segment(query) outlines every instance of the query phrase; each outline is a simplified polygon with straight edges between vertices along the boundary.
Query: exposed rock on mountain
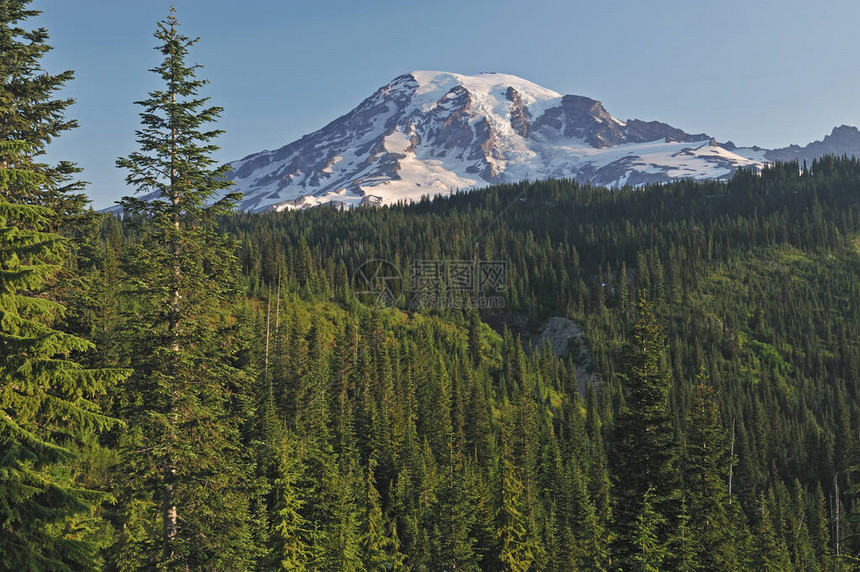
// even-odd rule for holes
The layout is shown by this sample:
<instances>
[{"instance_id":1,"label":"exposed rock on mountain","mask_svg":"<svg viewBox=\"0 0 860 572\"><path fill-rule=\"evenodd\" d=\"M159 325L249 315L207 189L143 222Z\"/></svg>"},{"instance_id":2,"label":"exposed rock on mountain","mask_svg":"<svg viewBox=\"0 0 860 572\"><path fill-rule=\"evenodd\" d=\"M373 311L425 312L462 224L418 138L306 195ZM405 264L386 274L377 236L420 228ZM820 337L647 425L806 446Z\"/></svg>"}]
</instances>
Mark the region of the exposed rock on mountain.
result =
<instances>
[{"instance_id":1,"label":"exposed rock on mountain","mask_svg":"<svg viewBox=\"0 0 860 572\"><path fill-rule=\"evenodd\" d=\"M826 155L840 155L860 156L860 131L857 127L842 125L833 129L830 135L825 136L823 140L813 142L803 147L794 144L784 148L766 151L764 157L770 161L797 161L801 164L804 160L809 163Z\"/></svg>"},{"instance_id":2,"label":"exposed rock on mountain","mask_svg":"<svg viewBox=\"0 0 860 572\"><path fill-rule=\"evenodd\" d=\"M409 201L497 183L561 177L612 187L664 182L682 178L705 179L727 179L740 167L759 167L767 161L811 157L850 149L860 153L860 131L842 126L821 142L772 151L718 143L706 134L692 134L658 121L620 120L612 116L599 101L578 95L563 95L515 76L500 74L469 76L443 72L417 71L397 77L348 113L323 128L277 150L258 152L233 163L232 177L245 196L241 208L251 211L310 207L324 203L351 206Z\"/></svg>"}]
</instances>

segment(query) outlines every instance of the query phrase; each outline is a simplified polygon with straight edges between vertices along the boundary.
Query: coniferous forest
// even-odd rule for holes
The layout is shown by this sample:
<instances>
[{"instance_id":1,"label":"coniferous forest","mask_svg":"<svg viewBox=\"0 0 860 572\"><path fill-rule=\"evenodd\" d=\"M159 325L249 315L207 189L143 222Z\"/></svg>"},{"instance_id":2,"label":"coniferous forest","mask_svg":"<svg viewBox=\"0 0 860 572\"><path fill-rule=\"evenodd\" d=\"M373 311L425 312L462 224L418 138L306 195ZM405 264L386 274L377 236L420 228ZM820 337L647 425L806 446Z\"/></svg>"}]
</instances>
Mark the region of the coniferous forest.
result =
<instances>
[{"instance_id":1,"label":"coniferous forest","mask_svg":"<svg viewBox=\"0 0 860 572\"><path fill-rule=\"evenodd\" d=\"M152 72L160 88L141 96L137 151L116 160L130 188L120 216L95 213L87 206L81 171L72 163L47 164L43 156L51 141L76 125L59 93L74 73L42 70L49 34L28 24L35 14L27 0L1 0L0 22L0 570L264 570L719 571L854 570L860 556L860 160L828 157L809 165L777 164L760 173L739 171L730 182L688 182L613 191L560 180L505 185L409 205L341 210L331 207L258 215L237 213L226 170L215 162L220 109L203 94L214 93L192 55L196 40L183 36L174 12L156 26L155 42L163 60ZM411 306L407 295L373 305L356 292L355 269L381 259L409 278L416 261L505 261L504 307ZM569 319L582 331L562 353L534 335L551 316Z\"/></svg>"}]
</instances>

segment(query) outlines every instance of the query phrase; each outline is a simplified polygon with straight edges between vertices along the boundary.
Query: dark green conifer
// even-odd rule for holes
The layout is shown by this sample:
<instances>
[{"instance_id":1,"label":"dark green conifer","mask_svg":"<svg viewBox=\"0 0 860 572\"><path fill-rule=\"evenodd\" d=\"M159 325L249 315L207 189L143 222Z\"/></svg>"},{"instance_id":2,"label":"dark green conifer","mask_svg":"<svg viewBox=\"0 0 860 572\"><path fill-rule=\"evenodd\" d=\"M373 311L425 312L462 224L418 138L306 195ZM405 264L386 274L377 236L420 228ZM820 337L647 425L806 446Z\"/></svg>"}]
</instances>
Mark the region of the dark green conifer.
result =
<instances>
[{"instance_id":1,"label":"dark green conifer","mask_svg":"<svg viewBox=\"0 0 860 572\"><path fill-rule=\"evenodd\" d=\"M87 570L95 568L94 544L86 522L91 510L108 495L86 488L71 474L70 464L77 456L74 449L91 434L100 432L118 423L100 410L96 400L126 375L122 370L87 369L74 358L93 349L92 343L54 327L66 308L40 295L56 274L68 253L68 241L48 231L57 215L48 207L10 202L9 197L23 197L35 192L45 183L46 175L34 171L23 154L31 147L23 142L0 142L0 568L8 570Z\"/></svg>"},{"instance_id":2,"label":"dark green conifer","mask_svg":"<svg viewBox=\"0 0 860 572\"><path fill-rule=\"evenodd\" d=\"M128 170L127 183L146 197L124 197L122 207L140 220L140 238L127 258L128 293L134 304L126 326L136 340L128 357L136 371L125 386L129 430L123 441L120 481L124 486L122 536L113 553L117 564L164 569L248 569L255 562L259 549L251 543L249 522L250 466L241 445L240 427L248 411L239 406L240 392L252 384L239 355L243 350L241 339L223 319L239 293L233 244L214 229L214 217L231 209L237 196L228 192L230 182L225 179L226 167L215 167L211 155L217 148L212 141L221 132L210 128L221 112L198 93L207 82L195 76L200 66L187 63L188 49L198 41L181 35L173 9L155 33L163 60L153 71L164 84L140 102L142 127L136 132L140 150L118 160L117 165Z\"/></svg>"},{"instance_id":3,"label":"dark green conifer","mask_svg":"<svg viewBox=\"0 0 860 572\"><path fill-rule=\"evenodd\" d=\"M66 160L51 166L39 160L50 142L77 125L77 121L65 118L65 112L75 102L70 98L60 98L56 96L75 75L70 70L55 74L44 71L41 66L42 59L52 48L47 42L49 38L46 28L29 29L26 25L27 20L39 15L41 11L30 8L31 0L1 0L0 5L0 141L18 141L27 144L27 153L20 159L26 164L26 168L42 177L41 184L6 191L10 202L41 205L52 209L56 215L50 219L51 230L69 223L69 216L81 213L88 199L82 192L83 184L76 178L81 169Z\"/></svg>"},{"instance_id":4,"label":"dark green conifer","mask_svg":"<svg viewBox=\"0 0 860 572\"><path fill-rule=\"evenodd\" d=\"M361 560L368 571L377 571L381 572L403 570L404 557L401 553L398 540L386 523L380 504L380 495L376 487L376 480L374 474L376 467L376 458L374 452L369 457L365 473L363 508L361 518L360 540Z\"/></svg>"},{"instance_id":5,"label":"dark green conifer","mask_svg":"<svg viewBox=\"0 0 860 572\"><path fill-rule=\"evenodd\" d=\"M302 516L301 511L305 503L296 490L295 484L298 478L301 459L296 456L297 443L294 435L286 430L275 446L277 458L277 475L273 482L271 510L274 514L270 517L273 530L269 536L272 547L268 561L283 570L301 572L307 569L306 565L310 551L308 523Z\"/></svg>"},{"instance_id":6,"label":"dark green conifer","mask_svg":"<svg viewBox=\"0 0 860 572\"><path fill-rule=\"evenodd\" d=\"M687 426L687 441L683 459L684 485L688 492L690 523L700 549L702 562L707 569L730 569L735 566L734 549L731 540L731 527L726 508L729 502L726 484L728 452L725 434L720 424L715 391L707 382L707 374L701 369Z\"/></svg>"},{"instance_id":7,"label":"dark green conifer","mask_svg":"<svg viewBox=\"0 0 860 572\"><path fill-rule=\"evenodd\" d=\"M633 572L660 572L663 568L663 564L669 553L667 546L660 538L660 529L665 522L664 517L654 509L651 499L652 492L650 488L643 496L641 508L629 540L634 548L621 568Z\"/></svg>"},{"instance_id":8,"label":"dark green conifer","mask_svg":"<svg viewBox=\"0 0 860 572\"><path fill-rule=\"evenodd\" d=\"M503 572L524 572L529 569L534 559L533 549L523 504L524 496L524 489L520 475L520 470L514 461L508 426L509 421L503 421L500 427L499 463L497 479L498 485L498 506L496 514L496 528L495 537L498 544L498 556Z\"/></svg>"},{"instance_id":9,"label":"dark green conifer","mask_svg":"<svg viewBox=\"0 0 860 572\"><path fill-rule=\"evenodd\" d=\"M639 301L637 320L633 333L633 339L627 354L626 401L615 427L611 452L612 474L615 481L615 505L613 511L616 535L616 556L624 561L630 559L635 552L641 552L634 542L634 535L643 525L643 521L656 536L656 540L664 545L668 541L669 527L678 495L677 480L675 475L676 453L668 398L670 375L664 363L666 348L665 336L655 317L651 303L644 299ZM646 518L643 514L646 492L654 515Z\"/></svg>"},{"instance_id":10,"label":"dark green conifer","mask_svg":"<svg viewBox=\"0 0 860 572\"><path fill-rule=\"evenodd\" d=\"M784 541L779 535L774 525L768 502L762 494L758 502L759 512L757 516L758 522L754 532L753 566L756 571L771 572L783 571L791 569L790 559Z\"/></svg>"}]
</instances>

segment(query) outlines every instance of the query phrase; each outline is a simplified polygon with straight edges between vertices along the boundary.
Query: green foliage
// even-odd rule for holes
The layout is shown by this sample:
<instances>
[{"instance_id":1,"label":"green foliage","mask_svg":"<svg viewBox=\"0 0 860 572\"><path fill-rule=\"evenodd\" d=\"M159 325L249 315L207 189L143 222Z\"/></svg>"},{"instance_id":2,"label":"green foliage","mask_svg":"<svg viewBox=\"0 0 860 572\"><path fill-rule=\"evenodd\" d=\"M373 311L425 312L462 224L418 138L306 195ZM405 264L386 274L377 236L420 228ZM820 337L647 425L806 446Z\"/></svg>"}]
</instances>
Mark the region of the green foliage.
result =
<instances>
[{"instance_id":1,"label":"green foliage","mask_svg":"<svg viewBox=\"0 0 860 572\"><path fill-rule=\"evenodd\" d=\"M759 521L755 535L756 539L753 562L754 569L767 572L791 569L786 546L779 536L773 521L771 513L767 506L768 502L762 494L759 500Z\"/></svg>"},{"instance_id":2,"label":"green foliage","mask_svg":"<svg viewBox=\"0 0 860 572\"><path fill-rule=\"evenodd\" d=\"M375 454L371 453L367 463L366 472L360 543L361 549L361 561L368 570L382 571L389 570L402 570L404 557L399 551L398 541L395 535L390 534L384 520L380 503L380 495L376 488L376 480L374 475L377 465Z\"/></svg>"},{"instance_id":3,"label":"green foliage","mask_svg":"<svg viewBox=\"0 0 860 572\"><path fill-rule=\"evenodd\" d=\"M475 255L472 234L492 225L479 247L480 258L506 257L509 263L508 316L479 315L502 331L506 324L517 330L508 337L489 336L475 325L475 316L442 311L409 315L416 325L431 314L465 329L472 379L463 384L459 359L424 358L409 349L398 354L409 357L401 368L415 388L415 436L392 448L397 494L391 501L406 555L422 555L424 539L412 539L418 506L405 501L419 470L406 471L402 457L426 438L434 457L432 474L446 474L445 435L457 429L456 388L465 388L465 451L489 468L498 463L499 418L512 403L517 406L512 447L529 505L524 518L539 542L534 555L541 566L596 567L620 560L620 549L631 537L617 525L636 526L638 519L641 496L627 495L619 483L649 480L618 452L629 449L635 457L653 447L656 467L677 467L667 479L654 478L652 509L666 521L657 527L658 539L668 547L665 564L750 569L757 533L758 495L799 479L800 492L789 486L778 534L789 548L794 567L808 566L810 545L820 567L834 547L826 521L834 507L811 494L818 485L833 495L833 474L838 473L840 497L846 498L857 417L834 413L855 400L858 368L856 287L858 219L855 210L857 161L824 159L802 174L780 165L757 176L742 172L729 184L683 182L661 187L611 192L560 181L504 186L419 205L341 212L331 209L257 216L233 215L222 223L243 241L241 260L253 289L282 275L285 290L302 299L316 299L306 288L308 278L334 285L335 304L357 313L340 267L353 268L369 257L398 261L405 276L411 259L469 259ZM574 366L523 357L517 350L516 335L546 315L566 314L581 323L585 342L575 359L597 378L597 392L585 384L586 406L576 394L583 380L568 381ZM662 341L651 344L653 359L643 361L631 328L639 313L629 304L647 290ZM386 408L357 408L352 443L374 443ZM498 551L478 527L473 533L482 569L499 568ZM627 423L660 428L646 434L644 450L618 426ZM524 194L528 200L488 226L505 201ZM263 265L259 245L277 254L274 274ZM536 442L552 447L544 428L551 427L560 451L549 456ZM449 335L440 328L419 338L419 346ZM842 516L841 544L850 543L852 523ZM691 541L679 542L678 531L686 526ZM705 371L704 394L697 390L700 369ZM798 509L811 516L791 524ZM534 405L516 402L524 390ZM439 495L438 485L428 487L429 499ZM583 421L576 421L576 410L587 411Z\"/></svg>"},{"instance_id":4,"label":"green foliage","mask_svg":"<svg viewBox=\"0 0 860 572\"><path fill-rule=\"evenodd\" d=\"M142 127L137 133L140 150L116 162L129 170L127 182L141 192L155 192L150 202L128 197L122 202L139 224L139 238L125 258L125 294L130 303L123 328L134 342L125 348L135 373L123 387L122 415L129 420L129 431L121 438L122 465L118 476L123 488L120 525L123 532L111 556L119 568L153 566L159 569L249 569L257 559L250 528L250 496L254 488L250 451L243 448L240 430L249 414L251 372L242 357L245 343L230 314L238 294L232 243L213 228L213 216L232 205L231 193L211 204L214 195L226 187L223 168L211 168L212 139L220 132L204 128L219 115L219 108L206 106L207 99L197 95L205 82L194 77L198 66L185 63L189 48L196 42L180 35L173 11L155 33L164 60L153 71L162 79L165 89L153 91L140 103Z\"/></svg>"},{"instance_id":5,"label":"green foliage","mask_svg":"<svg viewBox=\"0 0 860 572\"><path fill-rule=\"evenodd\" d=\"M498 473L499 501L496 516L496 529L495 536L499 546L499 558L502 570L509 572L522 572L528 570L534 558L533 548L530 541L524 510L523 501L524 488L518 473L520 469L513 463L511 447L504 420L501 425L500 446L500 455Z\"/></svg>"},{"instance_id":6,"label":"green foliage","mask_svg":"<svg viewBox=\"0 0 860 572\"><path fill-rule=\"evenodd\" d=\"M20 23L35 14L24 0L0 2L0 138L7 156L0 171L0 320L3 326L0 390L0 567L13 569L404 570L848 570L860 548L860 281L860 161L826 157L801 170L790 164L737 173L729 183L690 181L614 191L558 180L498 186L417 204L347 211L328 208L258 215L235 213L226 170L212 160L219 110L200 94L206 83L186 60L195 41L180 35L173 12L156 31L163 62L153 70L164 86L143 100L137 151L117 161L140 196L123 199L124 217L75 227L78 248L48 230L71 232L70 215L79 211L73 164L40 165L44 145L75 122L62 118L69 102L53 96L72 74L44 75L37 64L47 49L44 30L25 31ZM369 259L386 259L408 276L412 261L505 260L504 311L361 307L351 293L350 273ZM581 329L564 358L534 344L536 328L549 316L568 317ZM134 375L115 387L123 372L97 369L106 363L134 367ZM129 421L122 430L109 415Z\"/></svg>"},{"instance_id":7,"label":"green foliage","mask_svg":"<svg viewBox=\"0 0 860 572\"><path fill-rule=\"evenodd\" d=\"M643 494L648 474L625 460L627 449L637 459L652 447L656 467L674 467L667 479L653 478L652 509L666 521L657 527L658 539L669 547L664 564L751 569L760 533L759 495L776 495L780 517L773 530L796 569L833 566L835 509L840 506L839 551L856 550L852 466L860 465L857 439L860 366L860 306L857 195L858 160L823 158L801 173L792 165L776 165L759 174L740 172L728 183L685 181L662 186L610 191L559 180L508 185L415 205L341 212L327 207L298 213L229 216L221 224L242 241L241 260L252 294L281 277L287 298L318 302L321 295L307 284L331 284L334 304L358 314L345 275L370 257L391 260L408 276L410 261L439 257L449 260L507 259L509 280L505 313L480 312L479 319L510 335L490 335L472 314L433 309L407 317L415 327L430 316L457 326L468 338L463 350L444 348L443 358L407 348L398 354L406 363L392 368L414 388L413 422L402 426L412 434L400 449L380 421L396 409L383 397L356 408L350 441L363 454L385 442L392 452L379 487L384 500L388 474L397 493L390 502L406 555L423 560L427 541L417 529L433 520L419 515L421 504L408 502L413 487L425 487L428 499L437 498L448 465L444 436L457 431L457 393L465 394L464 452L478 460L483 485L498 463L499 419L513 406L512 446L529 507L523 516L537 541L535 565L596 567L617 561L638 519ZM516 339L549 315L573 317L582 328L584 343L574 349L578 376L570 360L543 360L518 352ZM652 305L654 329L664 333L648 354L638 353L632 327L641 314L631 304L645 292ZM500 567L491 516L472 532L483 569ZM435 327L417 339L419 348L434 339L450 340L450 328ZM643 439L644 450L619 425L654 427ZM405 457L417 458L426 438L434 462L406 465ZM358 391L340 402L345 408L378 393ZM639 495L628 495L622 482L641 483ZM550 427L560 452L548 454ZM677 540L684 526L694 544ZM383 332L398 330L395 320L383 323ZM503 207L520 196L516 210ZM373 369L374 356L361 367ZM357 347L369 334L360 331ZM368 337L373 348L380 334Z\"/></svg>"},{"instance_id":8,"label":"green foliage","mask_svg":"<svg viewBox=\"0 0 860 572\"><path fill-rule=\"evenodd\" d=\"M70 70L56 74L46 73L41 66L41 60L52 48L47 44L48 32L43 28L30 29L25 25L27 20L38 15L41 11L30 8L31 0L3 0L0 4L0 108L0 141L18 141L27 145L27 153L20 158L22 167L42 177L39 185L20 185L7 189L5 193L10 202L39 205L49 208L55 213L48 223L53 231L62 226L65 231L74 232L74 226L82 223L80 217L87 199L81 191L84 185L75 178L81 170L74 164L64 160L52 166L39 161L49 143L64 132L78 126L75 120L65 118L65 112L73 103L72 99L55 97L75 75Z\"/></svg>"},{"instance_id":9,"label":"green foliage","mask_svg":"<svg viewBox=\"0 0 860 572\"><path fill-rule=\"evenodd\" d=\"M730 535L732 528L727 510L729 500L725 477L729 453L726 436L720 422L715 390L708 383L707 374L703 369L699 375L687 424L687 441L683 451L681 462L684 478L684 486L688 503L690 532L694 534L701 552L699 556L702 566L706 569L735 569L737 559Z\"/></svg>"},{"instance_id":10,"label":"green foliage","mask_svg":"<svg viewBox=\"0 0 860 572\"><path fill-rule=\"evenodd\" d=\"M10 202L7 198L40 186L46 177L32 170L21 154L30 147L22 142L0 142L0 541L0 543L0 566L10 570L78 570L95 568L95 539L90 529L98 523L89 516L96 505L109 495L100 491L85 488L81 480L70 472L79 444L90 432L100 432L116 425L117 420L105 415L95 400L125 376L124 371L85 368L74 357L94 348L88 341L54 328L66 308L40 295L68 255L66 240L46 230L55 214L46 207Z\"/></svg>"},{"instance_id":11,"label":"green foliage","mask_svg":"<svg viewBox=\"0 0 860 572\"><path fill-rule=\"evenodd\" d=\"M293 570L300 571L306 569L305 564L310 552L308 523L300 514L304 503L297 493L295 485L298 478L299 459L295 457L295 441L285 436L277 448L277 471L273 482L274 496L270 504L275 516L273 535L272 553L278 567L283 570Z\"/></svg>"},{"instance_id":12,"label":"green foliage","mask_svg":"<svg viewBox=\"0 0 860 572\"><path fill-rule=\"evenodd\" d=\"M659 538L658 530L665 523L665 519L655 511L651 500L652 492L650 488L643 496L640 512L637 518L630 537L631 543L634 548L627 560L629 564L625 567L633 572L658 572L663 569L663 564L667 557L667 547Z\"/></svg>"},{"instance_id":13,"label":"green foliage","mask_svg":"<svg viewBox=\"0 0 860 572\"><path fill-rule=\"evenodd\" d=\"M610 451L616 492L613 512L616 530L616 552L622 560L632 559L635 553L646 560L636 561L646 569L663 558L660 546L664 546L668 541L667 523L674 515L674 502L678 496L678 482L674 476L677 458L677 446L674 439L669 405L670 374L665 365L666 342L664 334L655 317L652 304L643 297L639 303L631 344L626 356L627 366L625 401L616 423Z\"/></svg>"}]
</instances>

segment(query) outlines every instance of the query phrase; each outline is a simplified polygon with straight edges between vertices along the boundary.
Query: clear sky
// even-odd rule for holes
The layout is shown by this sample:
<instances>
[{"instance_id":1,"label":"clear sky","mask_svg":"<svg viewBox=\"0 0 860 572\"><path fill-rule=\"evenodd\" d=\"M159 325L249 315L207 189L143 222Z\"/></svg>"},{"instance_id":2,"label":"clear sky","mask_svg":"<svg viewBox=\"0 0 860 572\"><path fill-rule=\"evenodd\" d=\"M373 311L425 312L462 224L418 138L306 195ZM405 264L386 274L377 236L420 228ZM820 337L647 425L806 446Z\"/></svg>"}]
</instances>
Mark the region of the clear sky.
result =
<instances>
[{"instance_id":1,"label":"clear sky","mask_svg":"<svg viewBox=\"0 0 860 572\"><path fill-rule=\"evenodd\" d=\"M346 112L397 75L419 68L471 74L489 71L515 74L562 93L584 95L601 100L609 112L621 119L661 120L690 132L705 132L722 141L776 147L820 139L838 124L860 125L860 3L855 0L800 1L790 0L526 0L174 0L185 35L202 37L191 58L205 66L202 75L212 81L206 93L225 109L220 127L225 129L218 158L226 162L260 150L277 148L321 127ZM35 0L34 6L45 13L33 22L48 28L54 48L44 65L51 72L72 68L77 74L65 93L78 101L70 113L82 126L53 143L49 158L74 160L83 167L95 208L104 208L131 191L123 183L124 173L113 166L117 156L133 152L139 100L159 84L148 70L158 61L153 34L156 21L166 16L171 3L158 0Z\"/></svg>"}]
</instances>

